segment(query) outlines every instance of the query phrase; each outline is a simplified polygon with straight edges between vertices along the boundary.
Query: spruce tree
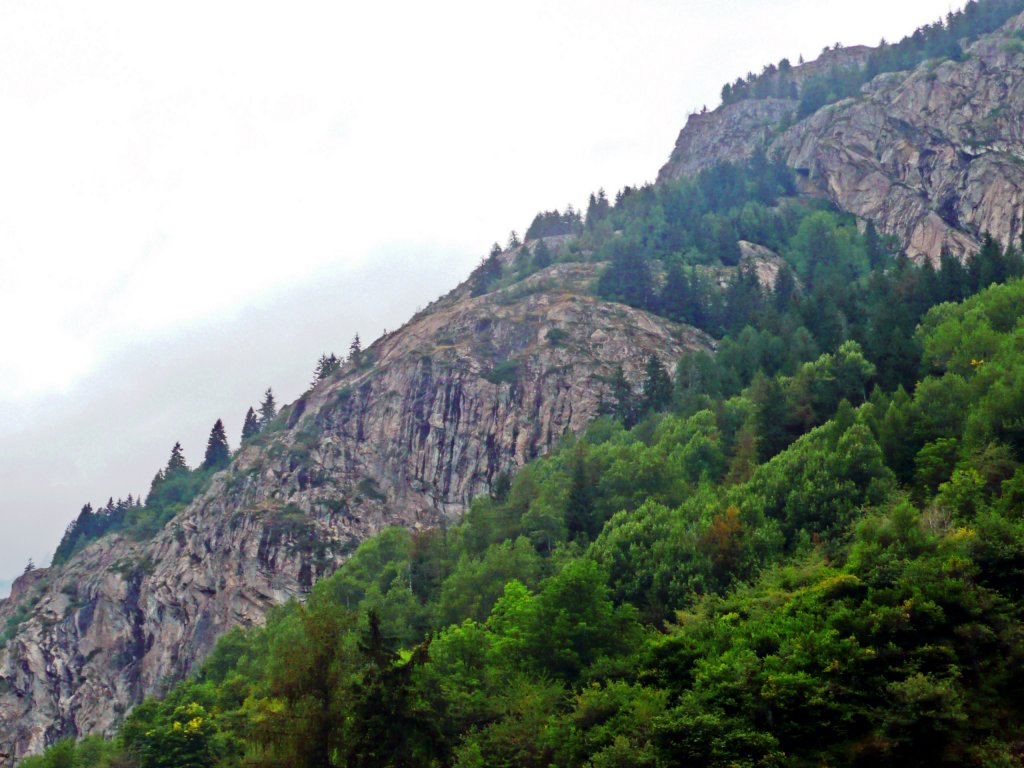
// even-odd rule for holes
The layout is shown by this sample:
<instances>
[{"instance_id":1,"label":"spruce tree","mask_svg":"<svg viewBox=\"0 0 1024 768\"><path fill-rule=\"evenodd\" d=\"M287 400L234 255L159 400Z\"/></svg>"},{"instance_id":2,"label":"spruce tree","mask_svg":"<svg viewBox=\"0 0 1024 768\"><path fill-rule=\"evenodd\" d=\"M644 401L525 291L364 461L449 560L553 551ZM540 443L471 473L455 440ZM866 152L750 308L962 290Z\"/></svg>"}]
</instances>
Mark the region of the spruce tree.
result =
<instances>
[{"instance_id":1,"label":"spruce tree","mask_svg":"<svg viewBox=\"0 0 1024 768\"><path fill-rule=\"evenodd\" d=\"M612 415L628 429L635 425L637 418L637 406L635 394L624 373L623 369L621 365L616 368L611 385L613 402Z\"/></svg>"},{"instance_id":2,"label":"spruce tree","mask_svg":"<svg viewBox=\"0 0 1024 768\"><path fill-rule=\"evenodd\" d=\"M671 403L673 391L672 383L665 367L656 355L651 355L647 360L643 393L643 407L645 411L662 411Z\"/></svg>"},{"instance_id":3,"label":"spruce tree","mask_svg":"<svg viewBox=\"0 0 1024 768\"><path fill-rule=\"evenodd\" d=\"M242 443L258 434L260 430L259 420L253 408L250 407L245 416L241 436Z\"/></svg>"},{"instance_id":4,"label":"spruce tree","mask_svg":"<svg viewBox=\"0 0 1024 768\"><path fill-rule=\"evenodd\" d=\"M312 386L315 386L338 370L341 365L341 361L332 353L330 354L322 354L318 360L315 368Z\"/></svg>"},{"instance_id":5,"label":"spruce tree","mask_svg":"<svg viewBox=\"0 0 1024 768\"><path fill-rule=\"evenodd\" d=\"M264 398L260 406L259 413L259 425L261 430L266 428L269 423L277 416L277 410L272 388L268 388L264 394Z\"/></svg>"},{"instance_id":6,"label":"spruce tree","mask_svg":"<svg viewBox=\"0 0 1024 768\"><path fill-rule=\"evenodd\" d=\"M348 357L349 362L353 365L357 367L361 364L363 351L361 341L358 333L356 333L350 345Z\"/></svg>"},{"instance_id":7,"label":"spruce tree","mask_svg":"<svg viewBox=\"0 0 1024 768\"><path fill-rule=\"evenodd\" d=\"M230 451L223 422L218 418L211 430L202 467L207 470L215 470L227 465L230 458Z\"/></svg>"},{"instance_id":8,"label":"spruce tree","mask_svg":"<svg viewBox=\"0 0 1024 768\"><path fill-rule=\"evenodd\" d=\"M179 473L188 471L188 467L186 462L180 442L176 442L172 449L171 454L164 472L164 476L168 478Z\"/></svg>"},{"instance_id":9,"label":"spruce tree","mask_svg":"<svg viewBox=\"0 0 1024 768\"><path fill-rule=\"evenodd\" d=\"M577 444L571 463L571 482L566 502L565 520L570 540L578 539L582 534L589 538L595 535L599 530L595 520L595 508L593 482L587 470L585 447L582 442Z\"/></svg>"},{"instance_id":10,"label":"spruce tree","mask_svg":"<svg viewBox=\"0 0 1024 768\"><path fill-rule=\"evenodd\" d=\"M547 267L552 264L552 256L550 250L545 241L542 239L537 242L533 252L533 263L535 268L539 270Z\"/></svg>"},{"instance_id":11,"label":"spruce tree","mask_svg":"<svg viewBox=\"0 0 1024 768\"><path fill-rule=\"evenodd\" d=\"M673 262L669 268L664 285L657 301L657 309L659 313L677 322L692 323L695 314L692 309L693 297L693 290L688 276L680 264Z\"/></svg>"}]
</instances>

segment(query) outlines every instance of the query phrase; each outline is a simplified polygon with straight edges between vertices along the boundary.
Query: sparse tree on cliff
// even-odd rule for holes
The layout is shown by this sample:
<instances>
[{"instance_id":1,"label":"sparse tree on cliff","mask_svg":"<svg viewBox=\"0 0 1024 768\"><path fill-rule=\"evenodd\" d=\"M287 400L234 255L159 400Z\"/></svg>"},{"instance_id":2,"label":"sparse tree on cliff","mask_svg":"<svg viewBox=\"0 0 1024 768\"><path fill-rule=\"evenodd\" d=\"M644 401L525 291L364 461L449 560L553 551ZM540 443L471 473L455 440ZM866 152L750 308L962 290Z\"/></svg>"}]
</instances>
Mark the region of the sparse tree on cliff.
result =
<instances>
[{"instance_id":1,"label":"sparse tree on cliff","mask_svg":"<svg viewBox=\"0 0 1024 768\"><path fill-rule=\"evenodd\" d=\"M202 467L209 470L215 470L227 465L230 458L230 451L223 422L218 418L211 430Z\"/></svg>"}]
</instances>

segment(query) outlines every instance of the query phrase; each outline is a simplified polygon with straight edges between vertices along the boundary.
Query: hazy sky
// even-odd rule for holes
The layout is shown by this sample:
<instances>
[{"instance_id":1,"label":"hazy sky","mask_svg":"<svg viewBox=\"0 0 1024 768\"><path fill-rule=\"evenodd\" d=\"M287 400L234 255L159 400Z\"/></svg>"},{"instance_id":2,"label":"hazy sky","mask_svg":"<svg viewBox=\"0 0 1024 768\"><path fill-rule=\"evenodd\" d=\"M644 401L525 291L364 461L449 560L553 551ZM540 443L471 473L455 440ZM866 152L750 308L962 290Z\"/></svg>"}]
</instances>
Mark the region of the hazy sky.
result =
<instances>
[{"instance_id":1,"label":"hazy sky","mask_svg":"<svg viewBox=\"0 0 1024 768\"><path fill-rule=\"evenodd\" d=\"M0 521L0 580L19 573L30 556L42 565L83 502L144 492L177 439L192 462L200 460L211 423L222 416L235 444L243 414L270 384L284 403L301 394L321 351L344 352L356 330L369 341L463 279L492 242L525 229L536 210L585 203L589 192L652 180L691 110L715 106L722 83L783 57L812 59L823 46L895 39L951 10L947 0L862 0L858 3L811 0L521 0L517 2L143 2L8 0L0 4Z\"/></svg>"}]
</instances>

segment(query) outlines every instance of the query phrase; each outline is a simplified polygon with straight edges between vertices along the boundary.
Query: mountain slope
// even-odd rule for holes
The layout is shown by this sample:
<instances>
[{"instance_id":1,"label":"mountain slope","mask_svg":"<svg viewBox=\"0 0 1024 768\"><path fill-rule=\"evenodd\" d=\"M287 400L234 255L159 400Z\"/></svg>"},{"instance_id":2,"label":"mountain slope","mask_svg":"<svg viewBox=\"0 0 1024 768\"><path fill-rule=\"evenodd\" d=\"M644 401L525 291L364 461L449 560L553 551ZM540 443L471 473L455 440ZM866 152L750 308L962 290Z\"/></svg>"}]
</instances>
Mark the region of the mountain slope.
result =
<instances>
[{"instance_id":1,"label":"mountain slope","mask_svg":"<svg viewBox=\"0 0 1024 768\"><path fill-rule=\"evenodd\" d=\"M696 330L618 303L593 298L592 286L604 267L577 253L578 261L557 264L482 295L478 278L461 285L285 410L276 428L251 441L199 497L149 542L112 534L91 544L60 567L27 573L0 607L0 625L9 627L10 640L0 654L0 734L11 734L11 751L24 755L67 735L108 731L129 707L191 671L228 627L261 624L269 607L306 594L315 581L339 568L358 543L388 525L427 529L458 518L474 496L489 492L496 479L551 449L568 432L579 432L600 410L617 364L635 382L650 354L672 364L687 350L712 350L713 339ZM691 119L658 180L664 184L764 148L779 153L799 172L805 192L822 197L898 236L913 256L935 260L944 246L961 256L976 248L981 232L990 231L1005 242L1021 234L1022 149L1019 120L1024 59L1012 44L1024 24L1024 16L970 46L968 58L875 78L859 97L832 104L799 121L797 98L745 100ZM852 49L796 70L797 83L832 64L858 65L867 50ZM512 271L523 252L514 249L500 255L502 269ZM744 246L763 259L763 243Z\"/></svg>"},{"instance_id":2,"label":"mountain slope","mask_svg":"<svg viewBox=\"0 0 1024 768\"><path fill-rule=\"evenodd\" d=\"M361 366L351 365L286 409L285 427L247 446L201 496L150 542L136 542L115 534L92 543L61 568L36 570L20 580L11 599L0 605L0 626L28 606L32 611L0 655L0 733L11 733L17 754L36 751L60 736L108 731L127 708L188 672L230 626L259 624L268 608L304 593L314 581L338 568L359 542L388 525L427 527L458 518L472 497L487 492L497 473L513 471L595 417L617 364L635 380L651 353L673 361L688 349L711 349L711 339L700 332L624 306L598 300L586 292L600 265L556 264L504 289L475 298L466 284L366 350Z\"/></svg>"},{"instance_id":3,"label":"mountain slope","mask_svg":"<svg viewBox=\"0 0 1024 768\"><path fill-rule=\"evenodd\" d=\"M1006 246L1024 235L1024 133L1019 116L1024 112L1024 49L1020 44L1024 23L1022 14L991 35L985 36L968 47L963 61L928 61L908 73L884 74L867 84L860 95L826 107L797 123L799 99L750 99L727 105L712 113L693 116L681 132L671 158L659 173L659 183L686 177L723 160L749 157L766 143L769 154L779 153L804 179L806 192L827 198L843 210L874 222L884 232L898 236L912 258L937 261L944 247L960 258L977 248L986 231Z\"/></svg>"}]
</instances>

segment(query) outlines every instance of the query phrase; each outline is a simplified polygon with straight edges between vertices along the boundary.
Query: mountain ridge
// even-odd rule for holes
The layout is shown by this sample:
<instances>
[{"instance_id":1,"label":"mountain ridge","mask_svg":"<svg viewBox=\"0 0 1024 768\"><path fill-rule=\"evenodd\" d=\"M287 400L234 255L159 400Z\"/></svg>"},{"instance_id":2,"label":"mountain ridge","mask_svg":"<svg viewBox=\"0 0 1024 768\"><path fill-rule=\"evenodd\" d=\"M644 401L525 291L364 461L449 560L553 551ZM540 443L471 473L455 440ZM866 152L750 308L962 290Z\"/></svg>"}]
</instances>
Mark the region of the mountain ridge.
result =
<instances>
[{"instance_id":1,"label":"mountain ridge","mask_svg":"<svg viewBox=\"0 0 1024 768\"><path fill-rule=\"evenodd\" d=\"M617 365L633 383L652 354L672 363L688 351L713 351L713 338L694 328L592 294L604 264L585 260L547 266L513 283L478 293L477 276L459 285L286 409L279 429L242 448L228 469L215 475L209 488L150 541L140 542L115 534L91 543L59 568L36 570L18 579L8 600L0 601L0 621L17 629L0 655L0 732L11 731L17 754L35 753L61 736L110 732L128 707L187 674L229 627L259 625L269 607L306 594L312 584L341 565L359 542L390 524L421 530L457 519L474 496L489 493L498 476L513 472L601 413ZM1015 158L1024 157L1020 131L1010 129L1013 116L1024 113L1024 55L1006 47L1024 28L1024 14L971 45L967 61L918 66L907 75L882 74L866 85L862 96L833 103L786 128L799 109L798 99L748 99L690 118L658 180L663 185L729 160L752 156L765 146L798 172L803 194L822 198L899 238L913 258L935 262L945 247L961 258L978 248L983 231L1007 244L1020 236L1024 174ZM996 101L1009 104L1008 115L995 117L991 132L1008 140L979 145L983 151L964 160L960 150L977 113L956 124L954 91L968 81L978 83L979 114ZM501 269L513 270L525 247L518 244L498 254ZM943 124L938 132L923 132L907 115L916 112ZM760 259L779 258L757 243L745 243ZM546 238L553 250L567 247L566 239ZM915 152L909 137L923 141L926 151Z\"/></svg>"}]
</instances>

